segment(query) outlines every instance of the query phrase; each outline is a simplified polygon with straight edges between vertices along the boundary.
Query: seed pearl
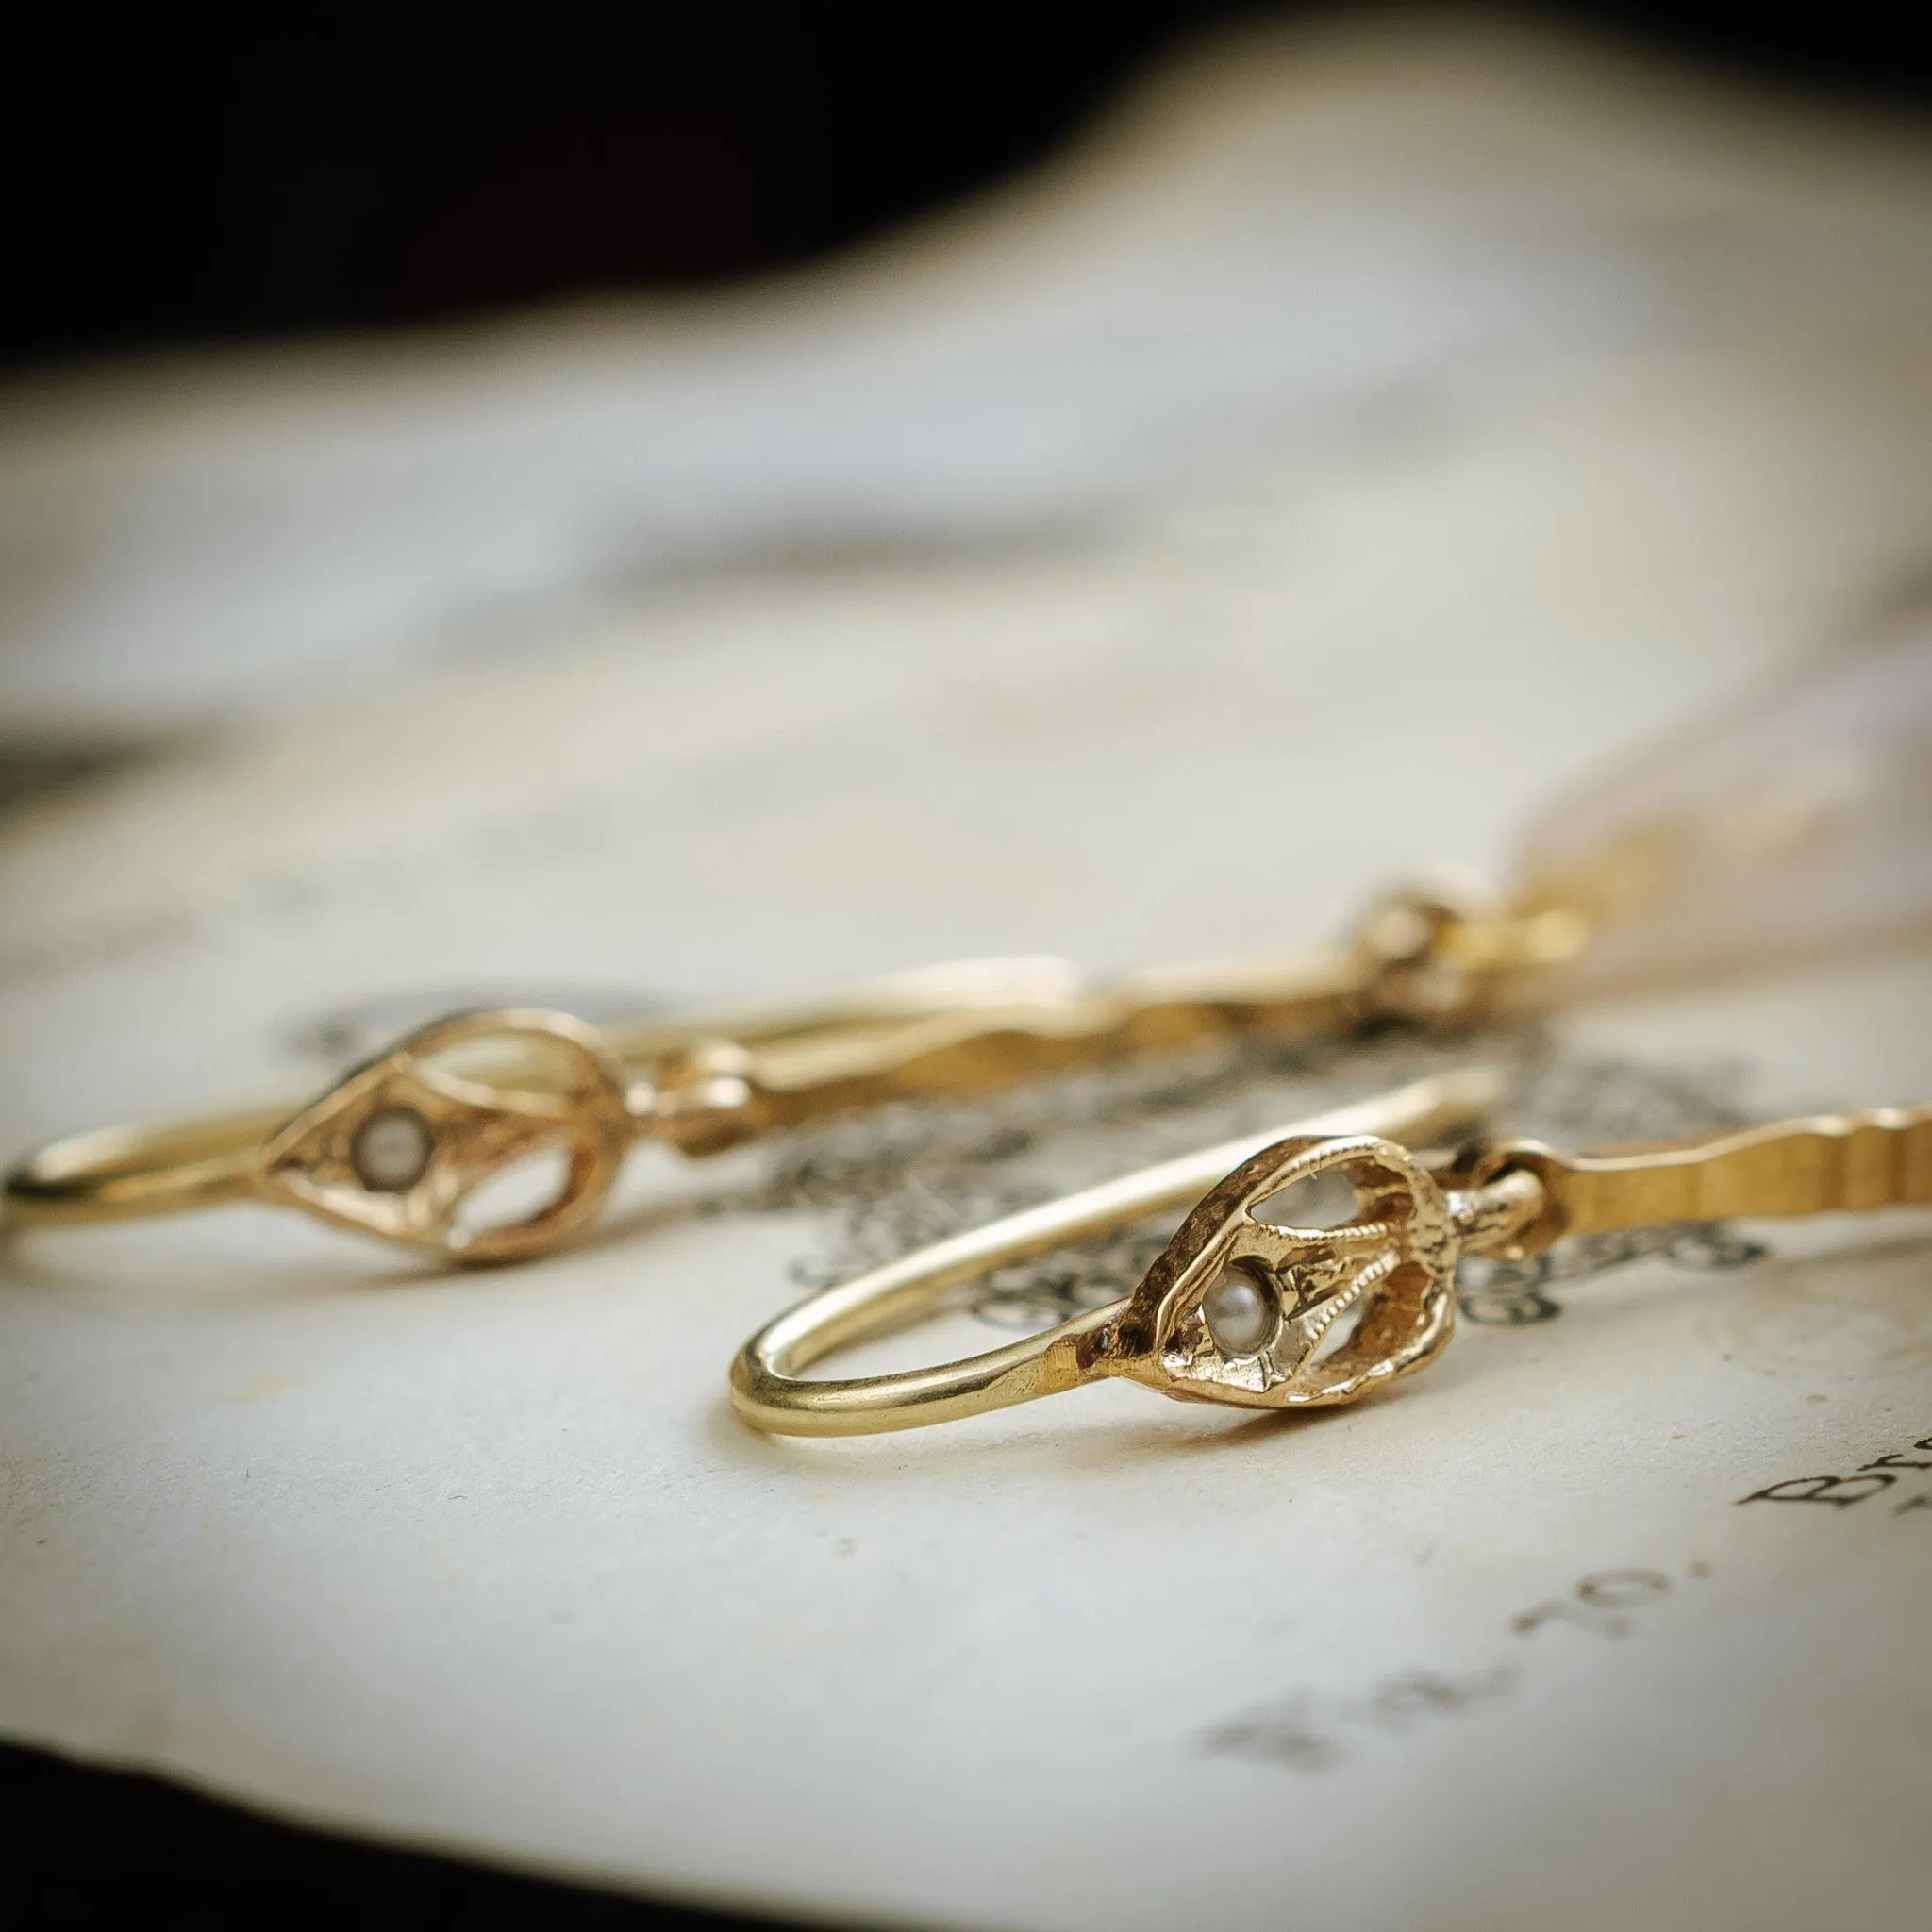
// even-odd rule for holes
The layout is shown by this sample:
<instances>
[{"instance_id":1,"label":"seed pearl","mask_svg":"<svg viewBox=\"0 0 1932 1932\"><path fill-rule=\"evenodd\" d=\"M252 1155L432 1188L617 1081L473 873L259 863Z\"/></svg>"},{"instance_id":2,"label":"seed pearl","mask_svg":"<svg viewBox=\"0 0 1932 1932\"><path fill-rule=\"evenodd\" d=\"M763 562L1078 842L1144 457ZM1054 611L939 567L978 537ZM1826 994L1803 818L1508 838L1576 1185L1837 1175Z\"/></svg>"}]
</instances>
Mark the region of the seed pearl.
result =
<instances>
[{"instance_id":1,"label":"seed pearl","mask_svg":"<svg viewBox=\"0 0 1932 1932\"><path fill-rule=\"evenodd\" d=\"M382 1109L369 1117L357 1131L351 1143L351 1164L363 1185L374 1191L399 1192L412 1187L427 1168L433 1149L432 1132L421 1114L409 1107L398 1106Z\"/></svg>"},{"instance_id":2,"label":"seed pearl","mask_svg":"<svg viewBox=\"0 0 1932 1932\"><path fill-rule=\"evenodd\" d=\"M1272 1333L1275 1312L1260 1287L1244 1274L1230 1269L1218 1279L1204 1298L1203 1312L1210 1336L1224 1355L1243 1356L1257 1353Z\"/></svg>"}]
</instances>

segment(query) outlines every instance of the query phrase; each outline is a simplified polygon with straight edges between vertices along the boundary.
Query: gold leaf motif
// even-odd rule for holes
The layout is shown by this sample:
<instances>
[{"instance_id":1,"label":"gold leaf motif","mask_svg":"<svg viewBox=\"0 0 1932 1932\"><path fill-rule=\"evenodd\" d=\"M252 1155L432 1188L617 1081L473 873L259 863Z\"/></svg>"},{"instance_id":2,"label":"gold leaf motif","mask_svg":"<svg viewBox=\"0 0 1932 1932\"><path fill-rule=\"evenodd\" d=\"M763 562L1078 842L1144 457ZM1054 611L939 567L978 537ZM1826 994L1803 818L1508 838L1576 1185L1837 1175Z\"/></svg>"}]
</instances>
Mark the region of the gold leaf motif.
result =
<instances>
[{"instance_id":1,"label":"gold leaf motif","mask_svg":"<svg viewBox=\"0 0 1932 1932\"><path fill-rule=\"evenodd\" d=\"M294 1205L336 1224L466 1261L493 1263L546 1251L593 1215L613 1180L630 1138L625 1074L591 1028L565 1014L504 1009L466 1015L424 1028L358 1070L282 1128L265 1150L253 1190L260 1199ZM567 1157L567 1174L557 1198L521 1221L472 1232L458 1218L464 1200L487 1179L516 1163L555 1150ZM371 1161L368 1135L412 1120L427 1134L426 1158L392 1165Z\"/></svg>"},{"instance_id":2,"label":"gold leaf motif","mask_svg":"<svg viewBox=\"0 0 1932 1932\"><path fill-rule=\"evenodd\" d=\"M1440 1187L1411 1155L1392 1142L1362 1135L1339 1140L1294 1136L1249 1159L1200 1203L1145 1277L1120 1325L1121 1346L1146 1357L1137 1374L1172 1395L1268 1408L1342 1403L1426 1363L1445 1345L1453 1330L1456 1232ZM1297 1185L1339 1169L1355 1184L1355 1218L1327 1228L1277 1226L1257 1218L1255 1209ZM1209 1293L1231 1269L1272 1294L1275 1320L1253 1351L1230 1350L1216 1339L1208 1306Z\"/></svg>"}]
</instances>

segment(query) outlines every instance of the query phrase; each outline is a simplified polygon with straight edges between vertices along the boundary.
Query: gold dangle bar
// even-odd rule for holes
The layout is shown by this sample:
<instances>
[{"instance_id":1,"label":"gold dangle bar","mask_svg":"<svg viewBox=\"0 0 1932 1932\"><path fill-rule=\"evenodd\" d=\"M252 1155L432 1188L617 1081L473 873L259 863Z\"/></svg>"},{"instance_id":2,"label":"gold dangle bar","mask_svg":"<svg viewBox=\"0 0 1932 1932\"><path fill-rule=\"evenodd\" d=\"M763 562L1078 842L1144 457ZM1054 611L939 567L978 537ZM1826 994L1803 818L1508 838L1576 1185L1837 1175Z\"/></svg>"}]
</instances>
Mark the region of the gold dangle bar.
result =
<instances>
[{"instance_id":1,"label":"gold dangle bar","mask_svg":"<svg viewBox=\"0 0 1932 1932\"><path fill-rule=\"evenodd\" d=\"M1477 1190L1509 1173L1534 1174L1544 1193L1541 1213L1499 1252L1529 1256L1566 1237L1693 1221L1792 1216L1932 1204L1932 1106L1797 1119L1747 1128L1714 1138L1618 1148L1591 1154L1565 1154L1530 1140L1488 1143L1469 1167Z\"/></svg>"},{"instance_id":2,"label":"gold dangle bar","mask_svg":"<svg viewBox=\"0 0 1932 1932\"><path fill-rule=\"evenodd\" d=\"M1193 989L1145 988L1132 981L1076 992L1053 1003L934 1015L884 1027L831 1029L751 1049L740 1063L762 1127L792 1125L899 1099L964 1097L1144 1054L1180 1051L1236 1036L1260 1035L1284 1040L1341 1032L1355 1017L1350 1002L1356 980L1345 959L1314 956L1277 972L1266 989L1203 984Z\"/></svg>"},{"instance_id":3,"label":"gold dangle bar","mask_svg":"<svg viewBox=\"0 0 1932 1932\"><path fill-rule=\"evenodd\" d=\"M676 1071L665 1084L658 1125L642 1127L693 1152L711 1151L761 1134L896 1100L966 1097L1143 1055L1177 1052L1232 1039L1298 1040L1339 1036L1384 1022L1456 1025L1538 996L1543 972L1569 958L1585 937L1577 921L1546 910L1473 915L1422 893L1399 893L1375 908L1349 944L1149 969L1110 982L1069 982L1041 996L907 1016L891 1024L831 1026L758 1041L740 1032L713 1041L691 1064L698 1080L735 1074L742 1089L719 1091L720 1106L691 1108L678 1092Z\"/></svg>"},{"instance_id":4,"label":"gold dangle bar","mask_svg":"<svg viewBox=\"0 0 1932 1932\"><path fill-rule=\"evenodd\" d=\"M856 1035L946 1014L1012 1008L1065 1000L1082 985L1082 974L1072 961L1050 954L963 959L891 974L826 993L758 1002L691 1013L608 1022L600 1029L611 1050L626 1062L643 1065L688 1049L701 1041L727 1040L751 1048L848 1031Z\"/></svg>"}]
</instances>

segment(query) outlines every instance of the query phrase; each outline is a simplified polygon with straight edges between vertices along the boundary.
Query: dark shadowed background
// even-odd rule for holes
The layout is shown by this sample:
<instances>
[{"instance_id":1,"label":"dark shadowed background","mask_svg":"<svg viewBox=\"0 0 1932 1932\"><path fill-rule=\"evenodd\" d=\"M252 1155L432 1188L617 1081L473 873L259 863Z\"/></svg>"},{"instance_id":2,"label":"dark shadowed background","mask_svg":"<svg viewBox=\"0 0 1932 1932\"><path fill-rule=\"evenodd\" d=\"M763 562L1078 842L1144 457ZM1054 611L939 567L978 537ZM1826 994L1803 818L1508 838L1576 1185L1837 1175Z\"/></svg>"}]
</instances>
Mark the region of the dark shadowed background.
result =
<instances>
[{"instance_id":1,"label":"dark shadowed background","mask_svg":"<svg viewBox=\"0 0 1932 1932\"><path fill-rule=\"evenodd\" d=\"M0 356L16 364L161 342L410 323L562 294L739 278L839 247L1041 158L1167 44L1232 19L1339 10L1184 0L1116 0L1108 7L984 5L896 8L727 0L719 4L601 9L558 5L484 13L355 5L106 13L83 8L38 8L8 29L8 300L0 315ZM1923 99L1931 71L1912 9L1874 3L1784 8L1683 0L1678 4L1547 5L1530 11L1611 29L1712 66L1874 99Z\"/></svg>"}]
</instances>

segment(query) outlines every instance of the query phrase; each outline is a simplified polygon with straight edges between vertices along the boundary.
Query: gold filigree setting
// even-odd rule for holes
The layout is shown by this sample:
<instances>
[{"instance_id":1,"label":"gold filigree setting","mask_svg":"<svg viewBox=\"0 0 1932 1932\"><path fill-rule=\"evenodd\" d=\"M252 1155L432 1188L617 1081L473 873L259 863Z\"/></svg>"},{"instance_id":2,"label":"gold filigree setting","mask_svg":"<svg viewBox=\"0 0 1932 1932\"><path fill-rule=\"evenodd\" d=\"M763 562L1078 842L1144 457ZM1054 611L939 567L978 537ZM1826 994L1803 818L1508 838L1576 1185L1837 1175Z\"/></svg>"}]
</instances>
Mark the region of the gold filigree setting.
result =
<instances>
[{"instance_id":1,"label":"gold filigree setting","mask_svg":"<svg viewBox=\"0 0 1932 1932\"><path fill-rule=\"evenodd\" d=\"M512 1010L458 1017L424 1029L353 1074L281 1129L264 1150L251 1191L260 1199L292 1205L358 1231L475 1263L510 1260L546 1250L594 1214L614 1179L631 1138L625 1074L591 1027L561 1013ZM483 1182L545 1154L561 1155L565 1170L553 1199L507 1225L467 1225L461 1210Z\"/></svg>"},{"instance_id":2,"label":"gold filigree setting","mask_svg":"<svg viewBox=\"0 0 1932 1932\"><path fill-rule=\"evenodd\" d=\"M1299 1136L1284 1140L1244 1163L1202 1199L1144 1278L1094 1365L1147 1383L1172 1395L1266 1407L1292 1407L1343 1402L1425 1363L1446 1344L1454 1326L1455 1229L1442 1193L1426 1169L1394 1142L1369 1136L1328 1138ZM1354 1184L1357 1212L1339 1225L1320 1228L1275 1225L1256 1211L1324 1175L1339 1174ZM1272 1318L1255 1347L1231 1346L1213 1300L1229 1276L1258 1291Z\"/></svg>"}]
</instances>

